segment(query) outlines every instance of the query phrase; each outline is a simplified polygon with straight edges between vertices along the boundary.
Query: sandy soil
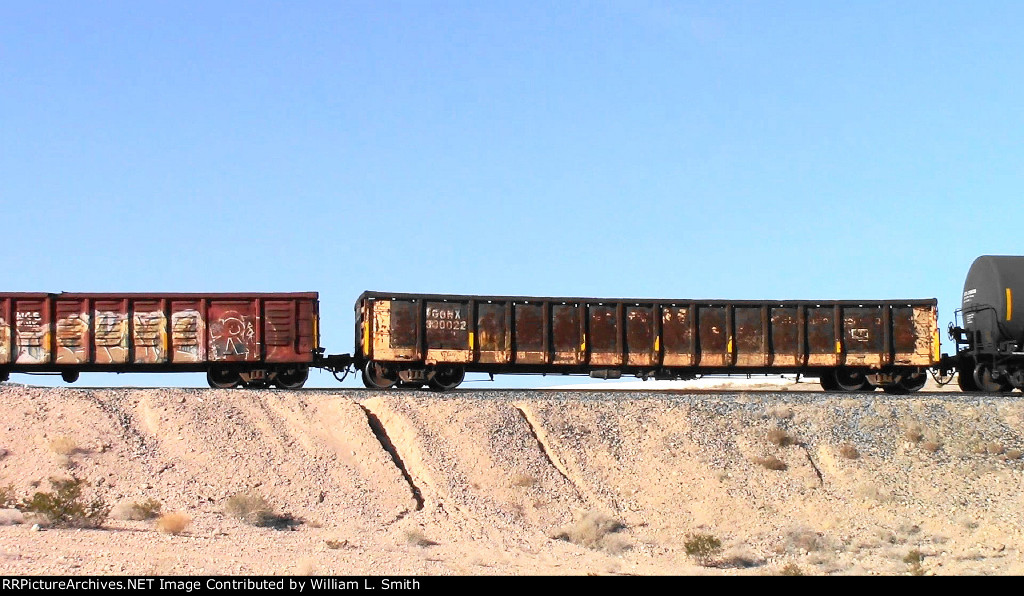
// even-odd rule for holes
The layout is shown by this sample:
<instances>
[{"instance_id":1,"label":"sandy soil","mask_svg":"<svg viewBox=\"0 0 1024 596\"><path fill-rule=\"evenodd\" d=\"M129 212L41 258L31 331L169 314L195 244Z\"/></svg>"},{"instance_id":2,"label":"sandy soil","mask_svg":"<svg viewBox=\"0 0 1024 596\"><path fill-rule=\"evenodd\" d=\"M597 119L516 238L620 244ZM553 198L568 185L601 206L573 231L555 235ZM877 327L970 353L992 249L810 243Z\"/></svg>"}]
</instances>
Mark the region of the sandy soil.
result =
<instances>
[{"instance_id":1,"label":"sandy soil","mask_svg":"<svg viewBox=\"0 0 1024 596\"><path fill-rule=\"evenodd\" d=\"M109 518L101 529L37 528L18 511L0 510L0 574L778 574L788 569L808 574L1018 574L1024 572L1023 405L1010 397L934 393L905 397L877 393L857 396L807 391L702 393L473 391L444 396L422 392L316 391L305 392L166 389L91 390L0 386L0 483L19 499L50 488L48 478L73 476L89 481L88 494L116 507L155 498L166 512L185 512L193 521L180 535L159 532L153 522ZM244 492L261 494L277 509L304 521L285 530L253 526L224 513L228 498ZM715 536L722 548L701 560L687 553L687 545L699 534Z\"/></svg>"}]
</instances>

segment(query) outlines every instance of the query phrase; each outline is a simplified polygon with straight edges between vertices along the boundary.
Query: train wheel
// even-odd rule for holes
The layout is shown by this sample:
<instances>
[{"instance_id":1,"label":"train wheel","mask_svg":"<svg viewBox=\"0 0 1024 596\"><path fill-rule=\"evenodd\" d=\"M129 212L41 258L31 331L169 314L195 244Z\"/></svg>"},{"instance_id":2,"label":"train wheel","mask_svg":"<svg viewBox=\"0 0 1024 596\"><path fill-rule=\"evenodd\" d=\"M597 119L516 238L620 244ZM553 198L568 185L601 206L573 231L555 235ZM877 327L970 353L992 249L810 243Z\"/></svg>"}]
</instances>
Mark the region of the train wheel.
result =
<instances>
[{"instance_id":1,"label":"train wheel","mask_svg":"<svg viewBox=\"0 0 1024 596\"><path fill-rule=\"evenodd\" d=\"M207 374L208 383L211 388L224 389L234 388L239 386L243 383L237 370L223 369L210 369Z\"/></svg>"},{"instance_id":2,"label":"train wheel","mask_svg":"<svg viewBox=\"0 0 1024 596\"><path fill-rule=\"evenodd\" d=\"M835 382L834 373L831 371L824 371L820 377L819 381L821 386L824 391L837 391L838 387Z\"/></svg>"},{"instance_id":3,"label":"train wheel","mask_svg":"<svg viewBox=\"0 0 1024 596\"><path fill-rule=\"evenodd\" d=\"M463 369L458 367L444 367L436 369L428 382L428 384L431 390L441 392L451 390L459 386L464 379L465 373Z\"/></svg>"},{"instance_id":4,"label":"train wheel","mask_svg":"<svg viewBox=\"0 0 1024 596\"><path fill-rule=\"evenodd\" d=\"M960 389L965 392L977 392L979 389L974 380L973 373L964 369L959 369L957 375L957 381Z\"/></svg>"},{"instance_id":5,"label":"train wheel","mask_svg":"<svg viewBox=\"0 0 1024 596\"><path fill-rule=\"evenodd\" d=\"M61 376L64 382L71 384L76 382L79 378L79 372L77 371L70 370L61 372Z\"/></svg>"},{"instance_id":6,"label":"train wheel","mask_svg":"<svg viewBox=\"0 0 1024 596\"><path fill-rule=\"evenodd\" d=\"M980 363L974 368L973 379L975 384L980 391L988 393L1011 392L1013 388L1008 382L993 377L991 365Z\"/></svg>"},{"instance_id":7,"label":"train wheel","mask_svg":"<svg viewBox=\"0 0 1024 596\"><path fill-rule=\"evenodd\" d=\"M865 374L861 371L845 368L839 368L834 371L833 377L837 390L852 392L865 390L867 386L874 387L867 380Z\"/></svg>"},{"instance_id":8,"label":"train wheel","mask_svg":"<svg viewBox=\"0 0 1024 596\"><path fill-rule=\"evenodd\" d=\"M365 387L373 389L389 389L398 383L398 373L390 369L387 366L377 362L371 361L366 363L362 372L362 379Z\"/></svg>"},{"instance_id":9,"label":"train wheel","mask_svg":"<svg viewBox=\"0 0 1024 596\"><path fill-rule=\"evenodd\" d=\"M919 372L902 376L899 382L886 386L882 389L887 393L894 394L905 394L918 391L923 388L927 380L927 373Z\"/></svg>"},{"instance_id":10,"label":"train wheel","mask_svg":"<svg viewBox=\"0 0 1024 596\"><path fill-rule=\"evenodd\" d=\"M302 367L291 369L286 369L279 371L275 378L275 385L279 388L287 390L296 390L302 388L308 377L308 368Z\"/></svg>"}]
</instances>

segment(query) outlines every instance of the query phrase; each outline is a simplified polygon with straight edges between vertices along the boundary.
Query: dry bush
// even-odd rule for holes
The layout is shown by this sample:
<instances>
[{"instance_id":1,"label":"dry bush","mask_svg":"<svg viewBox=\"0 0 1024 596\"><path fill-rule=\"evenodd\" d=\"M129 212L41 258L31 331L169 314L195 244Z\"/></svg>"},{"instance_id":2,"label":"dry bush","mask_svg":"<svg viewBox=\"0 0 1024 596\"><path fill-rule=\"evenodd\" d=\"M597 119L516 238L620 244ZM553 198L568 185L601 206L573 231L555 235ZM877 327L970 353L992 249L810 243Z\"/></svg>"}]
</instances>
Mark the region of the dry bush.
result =
<instances>
[{"instance_id":1,"label":"dry bush","mask_svg":"<svg viewBox=\"0 0 1024 596\"><path fill-rule=\"evenodd\" d=\"M308 557L299 561L296 567L294 576L312 576L316 570L316 565L314 561Z\"/></svg>"},{"instance_id":2,"label":"dry bush","mask_svg":"<svg viewBox=\"0 0 1024 596\"><path fill-rule=\"evenodd\" d=\"M248 524L259 527L268 527L276 529L286 529L300 524L304 521L286 513L276 513L267 500L260 495L253 493L237 493L226 500L224 509L225 513Z\"/></svg>"},{"instance_id":3,"label":"dry bush","mask_svg":"<svg viewBox=\"0 0 1024 596\"><path fill-rule=\"evenodd\" d=\"M903 562L909 565L909 571L911 575L924 575L924 570L922 565L924 557L920 550L913 549L903 558Z\"/></svg>"},{"instance_id":4,"label":"dry bush","mask_svg":"<svg viewBox=\"0 0 1024 596\"><path fill-rule=\"evenodd\" d=\"M755 457L752 461L770 470L783 471L787 469L786 463L774 456L770 456L766 457Z\"/></svg>"},{"instance_id":5,"label":"dry bush","mask_svg":"<svg viewBox=\"0 0 1024 596\"><path fill-rule=\"evenodd\" d=\"M190 524L193 519L187 513L181 512L171 512L161 515L157 520L155 526L158 532L175 535L182 533Z\"/></svg>"},{"instance_id":6,"label":"dry bush","mask_svg":"<svg viewBox=\"0 0 1024 596\"><path fill-rule=\"evenodd\" d=\"M904 437L908 442L917 443L923 439L924 435L922 426L918 423L914 423L905 428Z\"/></svg>"},{"instance_id":7,"label":"dry bush","mask_svg":"<svg viewBox=\"0 0 1024 596\"><path fill-rule=\"evenodd\" d=\"M781 569L780 575L785 576L803 576L805 575L801 569L794 563L790 562Z\"/></svg>"},{"instance_id":8,"label":"dry bush","mask_svg":"<svg viewBox=\"0 0 1024 596\"><path fill-rule=\"evenodd\" d=\"M687 554L697 560L699 564L706 566L710 565L713 560L722 550L722 546L721 541L711 534L689 534L684 542L684 547Z\"/></svg>"},{"instance_id":9,"label":"dry bush","mask_svg":"<svg viewBox=\"0 0 1024 596\"><path fill-rule=\"evenodd\" d=\"M157 518L160 514L162 506L160 502L150 498L143 502L124 502L117 504L111 511L109 516L115 519L139 521Z\"/></svg>"},{"instance_id":10,"label":"dry bush","mask_svg":"<svg viewBox=\"0 0 1024 596\"><path fill-rule=\"evenodd\" d=\"M344 548L350 548L350 544L348 540L325 540L326 547L332 550L336 550Z\"/></svg>"},{"instance_id":11,"label":"dry bush","mask_svg":"<svg viewBox=\"0 0 1024 596\"><path fill-rule=\"evenodd\" d=\"M0 508L0 526L13 525L24 523L24 516L19 510L8 508Z\"/></svg>"},{"instance_id":12,"label":"dry bush","mask_svg":"<svg viewBox=\"0 0 1024 596\"><path fill-rule=\"evenodd\" d=\"M1002 444L995 442L989 442L985 447L987 454L992 455L1002 455L1005 451L1005 450Z\"/></svg>"},{"instance_id":13,"label":"dry bush","mask_svg":"<svg viewBox=\"0 0 1024 596\"><path fill-rule=\"evenodd\" d=\"M524 474L516 474L511 481L512 486L525 488L533 486L538 482L534 477Z\"/></svg>"},{"instance_id":14,"label":"dry bush","mask_svg":"<svg viewBox=\"0 0 1024 596\"><path fill-rule=\"evenodd\" d=\"M858 459L860 455L859 451L851 444L847 443L842 445L839 449L839 454L844 458L852 460Z\"/></svg>"},{"instance_id":15,"label":"dry bush","mask_svg":"<svg viewBox=\"0 0 1024 596\"><path fill-rule=\"evenodd\" d=\"M49 449L54 453L59 455L68 456L77 453L79 448L77 443L73 438L66 436L59 436L49 440Z\"/></svg>"},{"instance_id":16,"label":"dry bush","mask_svg":"<svg viewBox=\"0 0 1024 596\"><path fill-rule=\"evenodd\" d=\"M787 432L781 429L776 428L770 430L767 434L767 440L776 446L783 447L791 445L795 443L795 439Z\"/></svg>"},{"instance_id":17,"label":"dry bush","mask_svg":"<svg viewBox=\"0 0 1024 596\"><path fill-rule=\"evenodd\" d=\"M934 453L941 449L942 445L939 441L924 441L920 446L923 451L930 453Z\"/></svg>"},{"instance_id":18,"label":"dry bush","mask_svg":"<svg viewBox=\"0 0 1024 596\"><path fill-rule=\"evenodd\" d=\"M794 414L793 410L791 408L784 406L778 406L769 410L769 414L774 417L783 420L787 420L793 418Z\"/></svg>"},{"instance_id":19,"label":"dry bush","mask_svg":"<svg viewBox=\"0 0 1024 596\"><path fill-rule=\"evenodd\" d=\"M621 522L600 512L589 512L574 524L562 529L551 537L555 539L565 540L588 548L619 552L627 549L628 545L619 539L612 539L609 535L620 531L625 527Z\"/></svg>"},{"instance_id":20,"label":"dry bush","mask_svg":"<svg viewBox=\"0 0 1024 596\"><path fill-rule=\"evenodd\" d=\"M17 501L13 485L9 485L7 486L0 486L0 509L11 509L16 507Z\"/></svg>"},{"instance_id":21,"label":"dry bush","mask_svg":"<svg viewBox=\"0 0 1024 596\"><path fill-rule=\"evenodd\" d=\"M439 543L429 539L421 532L417 530L409 530L405 535L407 543L413 546L424 547L434 546Z\"/></svg>"},{"instance_id":22,"label":"dry bush","mask_svg":"<svg viewBox=\"0 0 1024 596\"><path fill-rule=\"evenodd\" d=\"M109 507L98 497L90 501L82 500L82 488L88 484L82 479L62 479L52 478L50 482L55 491L49 493L37 492L30 498L23 500L18 508L24 512L40 516L50 525L58 527L95 528L102 526L109 513Z\"/></svg>"},{"instance_id":23,"label":"dry bush","mask_svg":"<svg viewBox=\"0 0 1024 596\"><path fill-rule=\"evenodd\" d=\"M1018 449L1011 449L1006 451L1005 459L1010 460L1016 460L1021 459L1022 455L1024 455L1024 452Z\"/></svg>"},{"instance_id":24,"label":"dry bush","mask_svg":"<svg viewBox=\"0 0 1024 596\"><path fill-rule=\"evenodd\" d=\"M826 547L824 539L821 534L808 530L793 530L788 533L786 538L787 550L814 552L821 550Z\"/></svg>"}]
</instances>

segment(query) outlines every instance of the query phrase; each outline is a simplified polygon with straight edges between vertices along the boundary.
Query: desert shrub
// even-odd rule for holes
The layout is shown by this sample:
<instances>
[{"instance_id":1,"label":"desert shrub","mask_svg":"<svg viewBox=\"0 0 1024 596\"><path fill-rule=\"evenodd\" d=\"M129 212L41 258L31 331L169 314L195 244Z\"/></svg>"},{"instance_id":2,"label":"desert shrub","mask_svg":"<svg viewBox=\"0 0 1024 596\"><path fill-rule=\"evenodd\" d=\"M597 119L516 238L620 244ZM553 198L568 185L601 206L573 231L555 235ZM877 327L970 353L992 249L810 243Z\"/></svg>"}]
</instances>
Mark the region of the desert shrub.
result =
<instances>
[{"instance_id":1,"label":"desert shrub","mask_svg":"<svg viewBox=\"0 0 1024 596\"><path fill-rule=\"evenodd\" d=\"M183 512L172 512L161 515L157 520L155 526L159 532L175 535L179 534L185 530L190 524L192 519L189 515Z\"/></svg>"},{"instance_id":2,"label":"desert shrub","mask_svg":"<svg viewBox=\"0 0 1024 596\"><path fill-rule=\"evenodd\" d=\"M78 450L77 442L73 438L66 436L60 436L54 438L49 441L49 447L52 452L59 455L68 456L75 454Z\"/></svg>"},{"instance_id":3,"label":"desert shrub","mask_svg":"<svg viewBox=\"0 0 1024 596\"><path fill-rule=\"evenodd\" d=\"M909 572L913 575L924 575L924 570L922 565L924 557L920 550L913 549L903 558L903 562L909 565Z\"/></svg>"},{"instance_id":4,"label":"desert shrub","mask_svg":"<svg viewBox=\"0 0 1024 596\"><path fill-rule=\"evenodd\" d=\"M796 564L791 562L784 566L780 571L780 575L785 576L803 576L805 575L801 569Z\"/></svg>"},{"instance_id":5,"label":"desert shrub","mask_svg":"<svg viewBox=\"0 0 1024 596\"><path fill-rule=\"evenodd\" d=\"M438 544L438 543L429 539L421 532L417 530L410 530L405 533L407 543L413 546L423 547L434 546Z\"/></svg>"},{"instance_id":6,"label":"desert shrub","mask_svg":"<svg viewBox=\"0 0 1024 596\"><path fill-rule=\"evenodd\" d=\"M767 438L769 442L777 446L783 447L791 445L795 443L794 438L787 432L781 429L776 428L771 430L767 434Z\"/></svg>"},{"instance_id":7,"label":"desert shrub","mask_svg":"<svg viewBox=\"0 0 1024 596\"><path fill-rule=\"evenodd\" d=\"M917 443L921 441L924 435L923 433L923 429L920 424L913 423L907 427L904 433L904 438L910 442Z\"/></svg>"},{"instance_id":8,"label":"desert shrub","mask_svg":"<svg viewBox=\"0 0 1024 596\"><path fill-rule=\"evenodd\" d=\"M512 486L524 488L533 486L538 482L535 478L529 475L523 474L516 474L511 481Z\"/></svg>"},{"instance_id":9,"label":"desert shrub","mask_svg":"<svg viewBox=\"0 0 1024 596\"><path fill-rule=\"evenodd\" d=\"M788 533L787 538L787 544L790 550L802 550L808 552L813 552L821 550L825 547L825 542L821 534L808 530L795 530Z\"/></svg>"},{"instance_id":10,"label":"desert shrub","mask_svg":"<svg viewBox=\"0 0 1024 596\"><path fill-rule=\"evenodd\" d=\"M922 450L930 453L934 453L941 449L942 445L937 441L926 441L920 444Z\"/></svg>"},{"instance_id":11,"label":"desert shrub","mask_svg":"<svg viewBox=\"0 0 1024 596\"><path fill-rule=\"evenodd\" d=\"M1022 455L1024 455L1024 452L1018 449L1011 449L1006 451L1005 458L1008 460L1014 460L1021 459Z\"/></svg>"},{"instance_id":12,"label":"desert shrub","mask_svg":"<svg viewBox=\"0 0 1024 596\"><path fill-rule=\"evenodd\" d=\"M620 531L625 527L621 522L600 512L589 512L573 525L563 528L556 533L552 538L568 541L589 548L609 551L615 554L629 548L624 542L612 539L609 535Z\"/></svg>"},{"instance_id":13,"label":"desert shrub","mask_svg":"<svg viewBox=\"0 0 1024 596\"><path fill-rule=\"evenodd\" d=\"M995 442L991 442L986 445L986 452L990 455L1002 455L1005 451L1005 450L1002 444Z\"/></svg>"},{"instance_id":14,"label":"desert shrub","mask_svg":"<svg viewBox=\"0 0 1024 596\"><path fill-rule=\"evenodd\" d=\"M110 516L115 519L140 521L153 519L159 517L161 512L162 504L154 499L150 498L143 502L128 502L119 504L111 510Z\"/></svg>"},{"instance_id":15,"label":"desert shrub","mask_svg":"<svg viewBox=\"0 0 1024 596\"><path fill-rule=\"evenodd\" d=\"M7 486L0 486L0 509L11 509L16 507L17 501L13 485L9 485Z\"/></svg>"},{"instance_id":16,"label":"desert shrub","mask_svg":"<svg viewBox=\"0 0 1024 596\"><path fill-rule=\"evenodd\" d=\"M684 545L685 550L688 555L694 558L702 565L709 565L713 559L721 553L722 549L721 541L712 535L700 533L687 535Z\"/></svg>"},{"instance_id":17,"label":"desert shrub","mask_svg":"<svg viewBox=\"0 0 1024 596\"><path fill-rule=\"evenodd\" d=\"M770 456L766 457L755 457L753 461L758 464L770 470L782 471L787 469L787 465L780 459L774 456Z\"/></svg>"},{"instance_id":18,"label":"desert shrub","mask_svg":"<svg viewBox=\"0 0 1024 596\"><path fill-rule=\"evenodd\" d=\"M286 513L276 513L269 503L260 495L253 493L238 493L228 498L225 504L225 513L253 526L262 527L268 527L276 529L288 529L304 522L300 519Z\"/></svg>"},{"instance_id":19,"label":"desert shrub","mask_svg":"<svg viewBox=\"0 0 1024 596\"><path fill-rule=\"evenodd\" d=\"M326 547L332 550L336 550L344 548L350 548L349 540L325 540Z\"/></svg>"},{"instance_id":20,"label":"desert shrub","mask_svg":"<svg viewBox=\"0 0 1024 596\"><path fill-rule=\"evenodd\" d=\"M848 443L841 446L839 450L840 455L844 458L853 460L859 458L860 454L856 447Z\"/></svg>"},{"instance_id":21,"label":"desert shrub","mask_svg":"<svg viewBox=\"0 0 1024 596\"><path fill-rule=\"evenodd\" d=\"M53 492L36 492L33 496L22 501L18 508L27 513L41 515L51 526L59 527L96 528L102 526L109 513L109 508L99 497L89 501L84 501L81 494L83 487L88 485L83 479L60 479L52 478L50 482L54 490Z\"/></svg>"}]
</instances>

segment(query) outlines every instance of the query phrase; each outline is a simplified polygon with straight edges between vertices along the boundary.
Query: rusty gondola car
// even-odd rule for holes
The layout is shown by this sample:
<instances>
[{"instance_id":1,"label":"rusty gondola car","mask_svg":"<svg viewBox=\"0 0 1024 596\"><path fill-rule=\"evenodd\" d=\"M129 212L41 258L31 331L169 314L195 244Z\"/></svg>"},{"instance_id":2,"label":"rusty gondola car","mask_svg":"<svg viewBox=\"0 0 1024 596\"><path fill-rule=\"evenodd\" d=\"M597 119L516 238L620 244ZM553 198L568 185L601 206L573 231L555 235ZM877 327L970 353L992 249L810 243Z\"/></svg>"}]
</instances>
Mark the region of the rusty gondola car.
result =
<instances>
[{"instance_id":1,"label":"rusty gondola car","mask_svg":"<svg viewBox=\"0 0 1024 596\"><path fill-rule=\"evenodd\" d=\"M211 387L227 388L235 386L301 388L319 355L318 293L228 293L206 294L170 293L139 294L81 293L0 293L0 381L8 379L10 373L60 373L66 382L75 382L81 372L206 372Z\"/></svg>"},{"instance_id":2,"label":"rusty gondola car","mask_svg":"<svg viewBox=\"0 0 1024 596\"><path fill-rule=\"evenodd\" d=\"M688 379L707 374L768 374L795 373L818 378L826 390L864 391L880 386L887 391L901 393L920 389L940 357L936 299L848 301L748 301L570 298L407 294L364 292L355 304L356 352L352 360L362 372L365 386L372 388L429 386L437 391L458 387L467 372L503 373L584 374L607 379L627 375L659 379Z\"/></svg>"}]
</instances>

